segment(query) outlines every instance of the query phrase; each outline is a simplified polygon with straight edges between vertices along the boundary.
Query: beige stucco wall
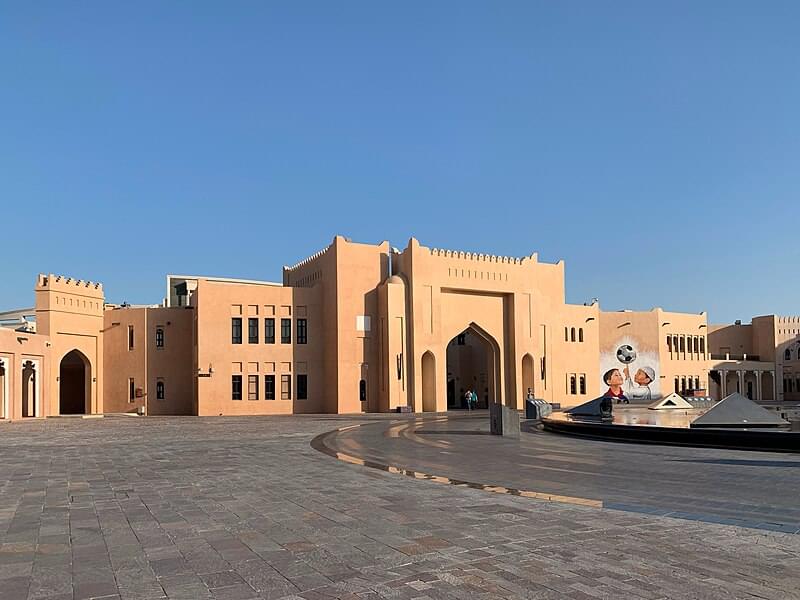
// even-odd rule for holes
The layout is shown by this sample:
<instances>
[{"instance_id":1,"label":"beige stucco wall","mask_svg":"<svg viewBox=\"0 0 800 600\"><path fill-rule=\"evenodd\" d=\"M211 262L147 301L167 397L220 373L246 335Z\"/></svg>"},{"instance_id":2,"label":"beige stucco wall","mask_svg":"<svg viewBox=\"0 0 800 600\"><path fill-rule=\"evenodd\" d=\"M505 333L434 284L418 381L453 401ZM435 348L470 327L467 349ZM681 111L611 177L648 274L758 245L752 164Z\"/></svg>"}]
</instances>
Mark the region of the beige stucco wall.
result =
<instances>
[{"instance_id":1,"label":"beige stucco wall","mask_svg":"<svg viewBox=\"0 0 800 600\"><path fill-rule=\"evenodd\" d=\"M16 420L23 418L22 400L23 396L23 383L22 370L25 363L30 360L35 364L36 378L38 382L39 418L53 414L52 389L53 382L51 354L51 344L48 336L0 328L0 361L5 372L4 376L0 379L0 408L4 419ZM55 408L57 412L57 401Z\"/></svg>"},{"instance_id":2,"label":"beige stucco wall","mask_svg":"<svg viewBox=\"0 0 800 600\"><path fill-rule=\"evenodd\" d=\"M328 341L321 336L321 307L317 291L313 288L292 288L279 286L225 283L200 280L195 295L197 318L197 363L201 376L197 380L198 415L282 414L324 412L325 407L324 368L321 360L323 347ZM231 338L231 321L232 317L241 317L243 321L243 344L233 344ZM257 375L259 382L259 400L247 400L247 375ZM264 344L264 321L266 317L275 318L275 344ZM259 343L248 344L247 318L257 318L259 323ZM264 400L264 375L275 375L276 400ZM232 400L231 381L234 374L243 376L243 400ZM297 344L297 318L307 318L308 328L308 344ZM292 344L281 344L281 318L292 319ZM308 375L308 399L297 400L297 373ZM290 375L292 383L292 400L281 400L281 375Z\"/></svg>"},{"instance_id":3,"label":"beige stucco wall","mask_svg":"<svg viewBox=\"0 0 800 600\"><path fill-rule=\"evenodd\" d=\"M59 366L65 355L73 350L80 351L89 367L86 412L92 414L103 413L103 315L104 297L102 284L50 274L38 276L35 290L37 334L49 337L52 364L49 370L48 392L45 415L59 415Z\"/></svg>"}]
</instances>

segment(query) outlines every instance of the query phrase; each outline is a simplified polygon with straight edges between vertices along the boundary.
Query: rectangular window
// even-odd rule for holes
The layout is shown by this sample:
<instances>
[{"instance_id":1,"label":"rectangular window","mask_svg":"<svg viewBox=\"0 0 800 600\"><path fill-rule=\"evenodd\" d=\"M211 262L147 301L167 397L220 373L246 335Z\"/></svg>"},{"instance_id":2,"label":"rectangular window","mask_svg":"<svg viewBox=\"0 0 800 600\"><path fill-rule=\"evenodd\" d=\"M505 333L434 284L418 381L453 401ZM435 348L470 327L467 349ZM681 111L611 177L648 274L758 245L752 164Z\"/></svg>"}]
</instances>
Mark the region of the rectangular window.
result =
<instances>
[{"instance_id":1,"label":"rectangular window","mask_svg":"<svg viewBox=\"0 0 800 600\"><path fill-rule=\"evenodd\" d=\"M299 318L297 321L297 344L307 344L307 319L303 318ZM298 393L299 395L299 388Z\"/></svg>"},{"instance_id":2,"label":"rectangular window","mask_svg":"<svg viewBox=\"0 0 800 600\"><path fill-rule=\"evenodd\" d=\"M129 402L134 402L135 400L135 383L133 378L129 378L128 380L129 388Z\"/></svg>"},{"instance_id":3,"label":"rectangular window","mask_svg":"<svg viewBox=\"0 0 800 600\"><path fill-rule=\"evenodd\" d=\"M248 400L259 400L258 386L259 388L259 379L258 375L248 375Z\"/></svg>"},{"instance_id":4,"label":"rectangular window","mask_svg":"<svg viewBox=\"0 0 800 600\"><path fill-rule=\"evenodd\" d=\"M684 353L685 353L685 338L684 336L680 336L680 351Z\"/></svg>"},{"instance_id":5,"label":"rectangular window","mask_svg":"<svg viewBox=\"0 0 800 600\"><path fill-rule=\"evenodd\" d=\"M163 348L164 346L164 329L160 327L159 326L156 330L156 335L155 339L157 348Z\"/></svg>"},{"instance_id":6,"label":"rectangular window","mask_svg":"<svg viewBox=\"0 0 800 600\"><path fill-rule=\"evenodd\" d=\"M132 325L128 325L128 350L130 351L134 349L134 326Z\"/></svg>"},{"instance_id":7,"label":"rectangular window","mask_svg":"<svg viewBox=\"0 0 800 600\"><path fill-rule=\"evenodd\" d=\"M586 393L586 376L582 373L579 378L579 391L581 395L585 395Z\"/></svg>"},{"instance_id":8,"label":"rectangular window","mask_svg":"<svg viewBox=\"0 0 800 600\"><path fill-rule=\"evenodd\" d=\"M164 400L165 398L165 389L164 382L162 381L157 381L156 386L156 396L157 400Z\"/></svg>"},{"instance_id":9,"label":"rectangular window","mask_svg":"<svg viewBox=\"0 0 800 600\"><path fill-rule=\"evenodd\" d=\"M242 375L232 375L232 400L242 400Z\"/></svg>"},{"instance_id":10,"label":"rectangular window","mask_svg":"<svg viewBox=\"0 0 800 600\"><path fill-rule=\"evenodd\" d=\"M264 324L265 334L265 343L270 344L275 344L275 318L265 318Z\"/></svg>"},{"instance_id":11,"label":"rectangular window","mask_svg":"<svg viewBox=\"0 0 800 600\"><path fill-rule=\"evenodd\" d=\"M242 344L242 318L238 317L234 317L231 321L232 331L232 344Z\"/></svg>"},{"instance_id":12,"label":"rectangular window","mask_svg":"<svg viewBox=\"0 0 800 600\"><path fill-rule=\"evenodd\" d=\"M297 374L297 400L303 400L307 399L307 374Z\"/></svg>"},{"instance_id":13,"label":"rectangular window","mask_svg":"<svg viewBox=\"0 0 800 600\"><path fill-rule=\"evenodd\" d=\"M673 350L672 347L672 339L671 335L667 335L667 337L666 339L668 351L669 351L671 355Z\"/></svg>"},{"instance_id":14,"label":"rectangular window","mask_svg":"<svg viewBox=\"0 0 800 600\"><path fill-rule=\"evenodd\" d=\"M569 381L569 392L572 396L577 394L576 375L571 375Z\"/></svg>"},{"instance_id":15,"label":"rectangular window","mask_svg":"<svg viewBox=\"0 0 800 600\"><path fill-rule=\"evenodd\" d=\"M259 342L258 327L258 318L248 318L248 344L256 344Z\"/></svg>"},{"instance_id":16,"label":"rectangular window","mask_svg":"<svg viewBox=\"0 0 800 600\"><path fill-rule=\"evenodd\" d=\"M291 375L281 375L281 400L291 400Z\"/></svg>"},{"instance_id":17,"label":"rectangular window","mask_svg":"<svg viewBox=\"0 0 800 600\"><path fill-rule=\"evenodd\" d=\"M703 356L704 359L705 357L705 337L700 337L700 352Z\"/></svg>"},{"instance_id":18,"label":"rectangular window","mask_svg":"<svg viewBox=\"0 0 800 600\"><path fill-rule=\"evenodd\" d=\"M275 375L265 375L265 400L275 400Z\"/></svg>"},{"instance_id":19,"label":"rectangular window","mask_svg":"<svg viewBox=\"0 0 800 600\"><path fill-rule=\"evenodd\" d=\"M291 319L287 318L281 318L281 344L291 344Z\"/></svg>"}]
</instances>

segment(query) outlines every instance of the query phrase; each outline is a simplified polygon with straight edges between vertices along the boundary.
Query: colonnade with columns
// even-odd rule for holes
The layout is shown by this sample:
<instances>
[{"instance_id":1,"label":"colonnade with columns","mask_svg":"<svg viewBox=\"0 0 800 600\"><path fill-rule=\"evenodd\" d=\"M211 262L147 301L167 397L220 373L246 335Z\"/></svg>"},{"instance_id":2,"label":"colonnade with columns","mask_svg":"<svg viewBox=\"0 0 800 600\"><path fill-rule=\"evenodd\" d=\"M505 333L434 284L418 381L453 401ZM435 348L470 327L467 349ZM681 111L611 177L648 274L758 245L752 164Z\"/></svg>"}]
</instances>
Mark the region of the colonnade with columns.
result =
<instances>
[{"instance_id":1,"label":"colonnade with columns","mask_svg":"<svg viewBox=\"0 0 800 600\"><path fill-rule=\"evenodd\" d=\"M774 401L777 397L776 379L774 370L736 369L717 368L713 370L718 374L720 381L720 399L737 392L755 401ZM753 383L752 390L747 387L748 381Z\"/></svg>"}]
</instances>

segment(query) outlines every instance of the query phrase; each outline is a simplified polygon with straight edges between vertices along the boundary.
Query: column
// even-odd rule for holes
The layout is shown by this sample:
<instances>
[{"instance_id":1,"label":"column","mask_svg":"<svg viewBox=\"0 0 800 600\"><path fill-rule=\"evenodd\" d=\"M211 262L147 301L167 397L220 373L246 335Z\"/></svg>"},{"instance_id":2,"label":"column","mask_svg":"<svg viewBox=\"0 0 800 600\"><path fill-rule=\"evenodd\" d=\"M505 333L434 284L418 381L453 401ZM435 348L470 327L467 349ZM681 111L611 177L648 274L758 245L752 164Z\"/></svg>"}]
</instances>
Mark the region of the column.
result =
<instances>
[{"instance_id":1,"label":"column","mask_svg":"<svg viewBox=\"0 0 800 600\"><path fill-rule=\"evenodd\" d=\"M756 379L755 400L760 402L762 399L762 393L761 389L762 385L761 378L761 371L754 371Z\"/></svg>"},{"instance_id":2,"label":"column","mask_svg":"<svg viewBox=\"0 0 800 600\"><path fill-rule=\"evenodd\" d=\"M777 383L775 373L775 371L771 371L772 376L773 396L773 401L777 401L778 400L776 384L777 386Z\"/></svg>"},{"instance_id":3,"label":"column","mask_svg":"<svg viewBox=\"0 0 800 600\"><path fill-rule=\"evenodd\" d=\"M744 376L744 371L740 370L737 370L738 382L739 388L738 390L740 394L745 395Z\"/></svg>"},{"instance_id":4,"label":"column","mask_svg":"<svg viewBox=\"0 0 800 600\"><path fill-rule=\"evenodd\" d=\"M720 400L726 397L727 394L726 389L726 385L727 371L723 369L718 370L720 377L720 393L721 395Z\"/></svg>"}]
</instances>

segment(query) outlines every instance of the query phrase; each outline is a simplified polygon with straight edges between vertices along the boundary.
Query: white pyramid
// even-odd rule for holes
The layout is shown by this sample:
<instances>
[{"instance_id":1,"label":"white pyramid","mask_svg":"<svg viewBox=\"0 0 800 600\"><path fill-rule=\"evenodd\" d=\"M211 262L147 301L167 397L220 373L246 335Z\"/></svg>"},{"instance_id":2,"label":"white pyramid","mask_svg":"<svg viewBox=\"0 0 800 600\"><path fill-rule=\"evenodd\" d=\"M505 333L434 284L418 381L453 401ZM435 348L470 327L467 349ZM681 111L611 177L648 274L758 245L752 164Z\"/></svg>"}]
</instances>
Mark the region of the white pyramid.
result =
<instances>
[{"instance_id":1,"label":"white pyramid","mask_svg":"<svg viewBox=\"0 0 800 600\"><path fill-rule=\"evenodd\" d=\"M695 408L681 396L674 392L648 405L648 408L654 410L691 409Z\"/></svg>"}]
</instances>

